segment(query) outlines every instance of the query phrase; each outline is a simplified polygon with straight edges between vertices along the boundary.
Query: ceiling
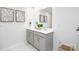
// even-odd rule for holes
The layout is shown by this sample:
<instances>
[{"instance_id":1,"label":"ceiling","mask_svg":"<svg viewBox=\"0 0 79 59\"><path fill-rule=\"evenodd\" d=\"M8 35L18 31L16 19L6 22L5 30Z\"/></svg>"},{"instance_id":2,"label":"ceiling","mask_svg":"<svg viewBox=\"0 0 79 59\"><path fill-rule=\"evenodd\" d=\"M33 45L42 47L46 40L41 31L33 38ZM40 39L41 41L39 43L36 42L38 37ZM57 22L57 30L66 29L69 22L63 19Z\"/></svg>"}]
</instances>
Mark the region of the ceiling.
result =
<instances>
[{"instance_id":1,"label":"ceiling","mask_svg":"<svg viewBox=\"0 0 79 59\"><path fill-rule=\"evenodd\" d=\"M41 9L41 11L47 12L51 14L52 14L52 8L50 7L46 7L48 8Z\"/></svg>"}]
</instances>

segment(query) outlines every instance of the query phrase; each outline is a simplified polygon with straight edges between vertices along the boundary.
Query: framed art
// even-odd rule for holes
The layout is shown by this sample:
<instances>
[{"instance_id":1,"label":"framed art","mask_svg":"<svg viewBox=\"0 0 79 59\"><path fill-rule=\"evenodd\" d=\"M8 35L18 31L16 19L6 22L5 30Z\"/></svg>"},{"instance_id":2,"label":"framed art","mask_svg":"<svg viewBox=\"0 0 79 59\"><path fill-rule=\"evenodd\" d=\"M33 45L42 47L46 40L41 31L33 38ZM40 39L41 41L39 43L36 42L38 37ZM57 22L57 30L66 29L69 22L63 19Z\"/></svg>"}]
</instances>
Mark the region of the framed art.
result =
<instances>
[{"instance_id":1,"label":"framed art","mask_svg":"<svg viewBox=\"0 0 79 59\"><path fill-rule=\"evenodd\" d=\"M39 15L39 21L45 23L47 22L47 16L43 15Z\"/></svg>"},{"instance_id":2,"label":"framed art","mask_svg":"<svg viewBox=\"0 0 79 59\"><path fill-rule=\"evenodd\" d=\"M13 22L14 20L14 10L13 9L1 7L0 10L0 21L3 22Z\"/></svg>"},{"instance_id":3,"label":"framed art","mask_svg":"<svg viewBox=\"0 0 79 59\"><path fill-rule=\"evenodd\" d=\"M25 12L24 11L16 10L15 11L15 18L16 22L25 22Z\"/></svg>"}]
</instances>

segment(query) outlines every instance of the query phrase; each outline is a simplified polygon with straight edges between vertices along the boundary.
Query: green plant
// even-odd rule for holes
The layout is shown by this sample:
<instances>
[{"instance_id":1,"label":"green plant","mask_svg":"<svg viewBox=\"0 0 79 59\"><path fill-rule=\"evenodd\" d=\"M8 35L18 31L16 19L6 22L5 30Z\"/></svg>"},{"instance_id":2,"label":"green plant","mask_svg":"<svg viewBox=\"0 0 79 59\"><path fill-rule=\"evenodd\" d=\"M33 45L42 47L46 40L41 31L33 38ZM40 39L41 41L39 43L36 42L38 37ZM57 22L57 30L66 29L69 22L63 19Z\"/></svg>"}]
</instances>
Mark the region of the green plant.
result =
<instances>
[{"instance_id":1,"label":"green plant","mask_svg":"<svg viewBox=\"0 0 79 59\"><path fill-rule=\"evenodd\" d=\"M38 27L43 27L43 24L37 24Z\"/></svg>"}]
</instances>

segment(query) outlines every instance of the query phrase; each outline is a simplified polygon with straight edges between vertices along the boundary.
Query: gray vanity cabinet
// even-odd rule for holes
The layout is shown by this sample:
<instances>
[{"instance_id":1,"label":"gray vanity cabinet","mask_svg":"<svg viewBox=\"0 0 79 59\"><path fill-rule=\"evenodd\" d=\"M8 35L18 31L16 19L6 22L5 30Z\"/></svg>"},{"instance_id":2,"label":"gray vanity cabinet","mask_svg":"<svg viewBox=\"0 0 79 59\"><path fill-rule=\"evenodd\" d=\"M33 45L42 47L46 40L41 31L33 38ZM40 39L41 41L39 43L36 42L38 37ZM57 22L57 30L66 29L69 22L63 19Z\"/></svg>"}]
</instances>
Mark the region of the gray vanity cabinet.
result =
<instances>
[{"instance_id":1,"label":"gray vanity cabinet","mask_svg":"<svg viewBox=\"0 0 79 59\"><path fill-rule=\"evenodd\" d=\"M31 45L32 43L32 47L33 45L36 49L37 47L37 50L44 51L52 51L53 49L53 33L50 33L46 34L35 31L29 30L27 28L27 40Z\"/></svg>"}]
</instances>

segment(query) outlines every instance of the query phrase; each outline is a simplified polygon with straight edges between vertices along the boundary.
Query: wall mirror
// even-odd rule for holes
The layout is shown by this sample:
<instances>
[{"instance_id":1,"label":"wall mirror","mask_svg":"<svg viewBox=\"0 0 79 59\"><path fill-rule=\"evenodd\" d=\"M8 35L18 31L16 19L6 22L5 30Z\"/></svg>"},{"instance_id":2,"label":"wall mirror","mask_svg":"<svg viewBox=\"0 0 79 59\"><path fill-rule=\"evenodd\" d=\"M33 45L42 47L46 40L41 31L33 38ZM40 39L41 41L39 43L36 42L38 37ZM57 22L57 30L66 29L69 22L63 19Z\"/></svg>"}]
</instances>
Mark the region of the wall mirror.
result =
<instances>
[{"instance_id":1,"label":"wall mirror","mask_svg":"<svg viewBox=\"0 0 79 59\"><path fill-rule=\"evenodd\" d=\"M47 8L40 9L39 12L39 22L43 22L41 23L45 24L45 26L48 26L46 27L52 28L52 7L45 7Z\"/></svg>"}]
</instances>

